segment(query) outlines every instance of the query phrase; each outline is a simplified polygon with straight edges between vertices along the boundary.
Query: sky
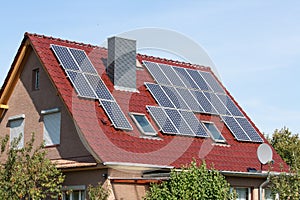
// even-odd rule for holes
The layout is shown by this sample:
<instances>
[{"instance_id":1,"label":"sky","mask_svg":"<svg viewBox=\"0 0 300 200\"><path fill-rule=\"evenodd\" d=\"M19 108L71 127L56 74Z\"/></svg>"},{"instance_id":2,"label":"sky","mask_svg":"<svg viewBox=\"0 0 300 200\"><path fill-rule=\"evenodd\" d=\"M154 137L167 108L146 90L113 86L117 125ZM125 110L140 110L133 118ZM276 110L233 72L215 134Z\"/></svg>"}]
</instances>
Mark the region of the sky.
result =
<instances>
[{"instance_id":1,"label":"sky","mask_svg":"<svg viewBox=\"0 0 300 200\"><path fill-rule=\"evenodd\" d=\"M0 81L1 85L10 67L25 32L36 33L96 45L101 45L109 37L131 30L152 27L174 31L186 36L202 47L213 61L222 82L259 129L262 133L271 134L276 130L287 126L293 133L300 133L300 94L297 89L300 84L300 1L254 0L198 0L146 1L101 1L97 0L89 1L68 0L62 1L55 0L49 1L18 1L13 0L0 3L0 25L1 29L0 46Z\"/></svg>"}]
</instances>

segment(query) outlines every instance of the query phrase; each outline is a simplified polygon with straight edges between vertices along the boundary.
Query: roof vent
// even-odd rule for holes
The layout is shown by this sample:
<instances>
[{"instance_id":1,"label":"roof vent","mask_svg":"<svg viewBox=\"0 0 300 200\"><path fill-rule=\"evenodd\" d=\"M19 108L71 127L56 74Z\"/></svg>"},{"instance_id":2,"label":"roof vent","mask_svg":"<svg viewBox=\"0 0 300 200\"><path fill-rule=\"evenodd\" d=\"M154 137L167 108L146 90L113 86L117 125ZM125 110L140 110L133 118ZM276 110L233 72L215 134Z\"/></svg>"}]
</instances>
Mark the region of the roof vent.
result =
<instances>
[{"instance_id":1,"label":"roof vent","mask_svg":"<svg viewBox=\"0 0 300 200\"><path fill-rule=\"evenodd\" d=\"M108 49L107 72L116 89L128 91L136 91L136 42L137 41L118 37L112 37L108 39Z\"/></svg>"}]
</instances>

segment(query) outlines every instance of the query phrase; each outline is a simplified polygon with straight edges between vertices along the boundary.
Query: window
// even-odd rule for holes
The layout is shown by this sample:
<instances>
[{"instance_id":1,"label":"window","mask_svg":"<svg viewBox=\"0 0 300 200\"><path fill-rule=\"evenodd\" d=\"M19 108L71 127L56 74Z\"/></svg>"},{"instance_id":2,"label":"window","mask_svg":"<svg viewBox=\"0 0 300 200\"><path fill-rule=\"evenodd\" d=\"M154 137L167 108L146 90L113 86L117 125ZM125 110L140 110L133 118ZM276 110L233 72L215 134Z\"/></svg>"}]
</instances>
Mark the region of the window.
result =
<instances>
[{"instance_id":1,"label":"window","mask_svg":"<svg viewBox=\"0 0 300 200\"><path fill-rule=\"evenodd\" d=\"M238 195L237 200L249 200L251 197L250 192L250 188L235 188L237 195Z\"/></svg>"},{"instance_id":2,"label":"window","mask_svg":"<svg viewBox=\"0 0 300 200\"><path fill-rule=\"evenodd\" d=\"M208 132L210 135L214 140L214 141L219 142L220 142L224 143L225 141L224 137L221 134L214 124L215 123L209 122L203 122L204 125L208 131Z\"/></svg>"},{"instance_id":3,"label":"window","mask_svg":"<svg viewBox=\"0 0 300 200\"><path fill-rule=\"evenodd\" d=\"M265 200L272 200L277 199L272 196L272 192L270 188L266 188L265 190L264 188L264 196Z\"/></svg>"},{"instance_id":4,"label":"window","mask_svg":"<svg viewBox=\"0 0 300 200\"><path fill-rule=\"evenodd\" d=\"M9 120L10 132L10 144L11 146L13 141L21 136L20 140L17 146L17 149L20 149L24 147L24 123L25 115L23 114L21 115L19 115L11 117L7 120Z\"/></svg>"},{"instance_id":5,"label":"window","mask_svg":"<svg viewBox=\"0 0 300 200\"><path fill-rule=\"evenodd\" d=\"M40 76L39 69L34 69L32 75L32 84L33 90L38 90L40 86Z\"/></svg>"},{"instance_id":6,"label":"window","mask_svg":"<svg viewBox=\"0 0 300 200\"><path fill-rule=\"evenodd\" d=\"M64 187L63 190L62 200L85 200L85 186L67 186L69 187Z\"/></svg>"},{"instance_id":7,"label":"window","mask_svg":"<svg viewBox=\"0 0 300 200\"><path fill-rule=\"evenodd\" d=\"M48 110L44 110L40 113L44 115L43 117L44 125L44 136L45 145L48 146L60 144L60 136L61 118L61 113L60 113L58 108L56 108Z\"/></svg>"},{"instance_id":8,"label":"window","mask_svg":"<svg viewBox=\"0 0 300 200\"><path fill-rule=\"evenodd\" d=\"M133 120L137 126L140 131L145 135L150 136L156 136L157 134L156 132L144 114L138 113L131 113L131 116Z\"/></svg>"}]
</instances>

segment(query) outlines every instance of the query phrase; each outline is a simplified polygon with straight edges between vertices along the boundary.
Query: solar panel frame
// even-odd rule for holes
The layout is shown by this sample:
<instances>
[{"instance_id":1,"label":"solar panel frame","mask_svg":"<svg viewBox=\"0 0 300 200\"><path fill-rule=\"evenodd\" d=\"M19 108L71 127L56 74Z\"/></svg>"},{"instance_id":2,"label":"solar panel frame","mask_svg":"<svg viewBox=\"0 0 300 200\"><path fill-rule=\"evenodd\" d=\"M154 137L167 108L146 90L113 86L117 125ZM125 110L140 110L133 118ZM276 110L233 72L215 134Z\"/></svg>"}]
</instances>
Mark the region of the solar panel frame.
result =
<instances>
[{"instance_id":1,"label":"solar panel frame","mask_svg":"<svg viewBox=\"0 0 300 200\"><path fill-rule=\"evenodd\" d=\"M155 121L156 123L159 127L162 132L166 134L178 134L178 131L163 109L162 107L150 106L146 106L147 109L150 114Z\"/></svg>"},{"instance_id":2,"label":"solar panel frame","mask_svg":"<svg viewBox=\"0 0 300 200\"><path fill-rule=\"evenodd\" d=\"M109 100L114 100L114 99L111 93L106 86L100 77L96 74L97 75L91 74L85 74L84 72L84 75L92 88L94 91L98 99Z\"/></svg>"},{"instance_id":3,"label":"solar panel frame","mask_svg":"<svg viewBox=\"0 0 300 200\"><path fill-rule=\"evenodd\" d=\"M171 83L161 70L158 65L159 64L147 61L143 61L144 66L145 66L151 75L158 84L167 85L172 85Z\"/></svg>"},{"instance_id":4,"label":"solar panel frame","mask_svg":"<svg viewBox=\"0 0 300 200\"><path fill-rule=\"evenodd\" d=\"M65 70L69 70L80 71L80 69L77 63L74 59L68 47L58 45L50 44L50 46L56 56L56 57L61 65Z\"/></svg>"},{"instance_id":5,"label":"solar panel frame","mask_svg":"<svg viewBox=\"0 0 300 200\"><path fill-rule=\"evenodd\" d=\"M113 125L116 129L131 130L133 130L132 126L119 106L117 102L113 101L105 100L100 100L100 104L109 118Z\"/></svg>"},{"instance_id":6,"label":"solar panel frame","mask_svg":"<svg viewBox=\"0 0 300 200\"><path fill-rule=\"evenodd\" d=\"M185 68L177 67L173 67L174 70L180 78L187 88L197 89L198 90L200 89L194 81L187 72Z\"/></svg>"},{"instance_id":7,"label":"solar panel frame","mask_svg":"<svg viewBox=\"0 0 300 200\"><path fill-rule=\"evenodd\" d=\"M161 70L164 74L169 80L173 86L181 87L185 87L185 85L177 74L174 70L172 66L164 64L158 64L158 66L159 66Z\"/></svg>"},{"instance_id":8,"label":"solar panel frame","mask_svg":"<svg viewBox=\"0 0 300 200\"><path fill-rule=\"evenodd\" d=\"M206 130L199 119L197 118L193 112L184 110L179 110L180 113L187 123L191 129L192 129L196 136L201 137L209 137L208 132L207 134Z\"/></svg>"},{"instance_id":9,"label":"solar panel frame","mask_svg":"<svg viewBox=\"0 0 300 200\"><path fill-rule=\"evenodd\" d=\"M164 108L165 113L166 113L171 121L178 131L178 134L181 135L195 136L195 133L193 131L189 126L180 113L177 109Z\"/></svg>"},{"instance_id":10,"label":"solar panel frame","mask_svg":"<svg viewBox=\"0 0 300 200\"><path fill-rule=\"evenodd\" d=\"M221 116L222 119L225 124L238 141L246 141L248 142L252 140L249 137L241 127L235 119L234 117L230 116Z\"/></svg>"},{"instance_id":11,"label":"solar panel frame","mask_svg":"<svg viewBox=\"0 0 300 200\"><path fill-rule=\"evenodd\" d=\"M212 90L207 83L203 78L198 71L199 70L186 69L186 70L191 77L201 90L206 91L212 91Z\"/></svg>"},{"instance_id":12,"label":"solar panel frame","mask_svg":"<svg viewBox=\"0 0 300 200\"><path fill-rule=\"evenodd\" d=\"M69 70L65 70L65 71L67 75L74 87L78 95L85 98L96 99L96 96L92 88L82 73L78 71Z\"/></svg>"},{"instance_id":13,"label":"solar panel frame","mask_svg":"<svg viewBox=\"0 0 300 200\"><path fill-rule=\"evenodd\" d=\"M202 91L196 90L190 90L190 91L195 98L201 106L203 109L204 113L213 114L218 114L218 113L214 107L206 97Z\"/></svg>"},{"instance_id":14,"label":"solar panel frame","mask_svg":"<svg viewBox=\"0 0 300 200\"><path fill-rule=\"evenodd\" d=\"M246 133L252 142L263 142L263 140L255 129L246 118L244 118L236 117L235 119Z\"/></svg>"},{"instance_id":15,"label":"solar panel frame","mask_svg":"<svg viewBox=\"0 0 300 200\"><path fill-rule=\"evenodd\" d=\"M146 86L154 98L160 106L166 107L175 108L174 104L172 102L169 98L165 93L161 87L160 85L151 83L145 83Z\"/></svg>"},{"instance_id":16,"label":"solar panel frame","mask_svg":"<svg viewBox=\"0 0 300 200\"><path fill-rule=\"evenodd\" d=\"M224 95L225 91L220 84L213 75L209 72L199 71L199 72L204 79L215 93L223 93Z\"/></svg>"},{"instance_id":17,"label":"solar panel frame","mask_svg":"<svg viewBox=\"0 0 300 200\"><path fill-rule=\"evenodd\" d=\"M161 87L172 102L175 107L175 108L180 109L184 109L188 110L190 109L187 105L184 100L178 93L174 87L168 86L164 86L162 85Z\"/></svg>"},{"instance_id":18,"label":"solar panel frame","mask_svg":"<svg viewBox=\"0 0 300 200\"><path fill-rule=\"evenodd\" d=\"M79 67L81 70L82 71L86 73L97 74L97 72L94 67L89 58L86 54L84 50L77 49L73 48L69 48L71 54L77 63Z\"/></svg>"}]
</instances>

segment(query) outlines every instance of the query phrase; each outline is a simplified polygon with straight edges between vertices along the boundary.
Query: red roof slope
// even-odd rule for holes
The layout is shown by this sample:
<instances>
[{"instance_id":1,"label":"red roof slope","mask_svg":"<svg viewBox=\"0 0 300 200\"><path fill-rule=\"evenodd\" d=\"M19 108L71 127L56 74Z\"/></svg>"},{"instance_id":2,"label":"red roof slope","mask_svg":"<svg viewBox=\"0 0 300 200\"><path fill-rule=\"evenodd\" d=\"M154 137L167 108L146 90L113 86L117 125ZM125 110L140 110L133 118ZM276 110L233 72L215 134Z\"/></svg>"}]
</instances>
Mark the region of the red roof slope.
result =
<instances>
[{"instance_id":1,"label":"red roof slope","mask_svg":"<svg viewBox=\"0 0 300 200\"><path fill-rule=\"evenodd\" d=\"M255 153L260 143L242 142L237 141L218 116L207 115L203 114L199 115L200 119L214 122L226 140L229 145L216 144L210 139L168 135L159 132L159 139L141 138L138 130L133 121L128 117L129 120L133 127L133 131L128 131L118 130L114 128L98 101L78 97L72 85L51 49L49 44L54 44L81 49L85 51L101 77L122 109L124 113L133 112L144 113L151 122L154 127L158 130L153 120L146 110L146 105L158 105L146 88L144 82L155 82L146 68L137 71L137 87L139 93L128 92L115 90L112 83L105 72L105 62L107 58L107 50L101 47L78 43L40 35L26 33L24 38L29 38L30 41L58 92L77 124L81 133L95 154L100 158L102 162L121 162L160 165L171 165L177 167L188 163L194 158L197 160L205 159L208 164L213 164L216 169L221 170L246 172L248 167L260 169L260 163ZM196 68L210 72L210 68L142 55L136 55L139 61L146 60L189 68ZM275 171L279 171L282 160L278 154L273 150L275 163L273 166ZM268 166L264 166L264 170L268 170Z\"/></svg>"}]
</instances>

